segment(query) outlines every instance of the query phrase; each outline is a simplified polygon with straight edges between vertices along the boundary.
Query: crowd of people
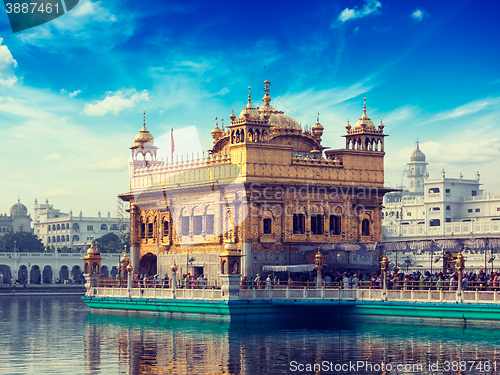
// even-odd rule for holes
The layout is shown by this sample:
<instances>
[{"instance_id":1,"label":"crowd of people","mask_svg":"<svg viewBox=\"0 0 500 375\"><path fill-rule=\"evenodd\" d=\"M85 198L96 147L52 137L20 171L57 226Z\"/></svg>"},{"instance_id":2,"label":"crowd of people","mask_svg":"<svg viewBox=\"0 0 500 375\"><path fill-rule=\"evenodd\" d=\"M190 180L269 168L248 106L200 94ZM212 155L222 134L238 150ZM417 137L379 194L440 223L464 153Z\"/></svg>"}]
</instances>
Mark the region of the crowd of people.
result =
<instances>
[{"instance_id":1,"label":"crowd of people","mask_svg":"<svg viewBox=\"0 0 500 375\"><path fill-rule=\"evenodd\" d=\"M423 272L399 272L387 273L386 285L388 289L399 290L458 290L459 272L433 272L425 271ZM341 288L345 289L368 288L378 289L383 287L383 274L379 272L367 272L363 274L355 272L335 272L331 271L322 273L321 286L328 288ZM259 273L254 277L242 277L240 284L240 289L270 289L274 287L318 287L318 276L314 273L304 273L295 275L289 279L281 279L268 273L267 277L262 277ZM487 274L480 269L479 273L472 271L464 272L462 276L462 291L472 290L487 291L500 290L500 273L494 272Z\"/></svg>"}]
</instances>

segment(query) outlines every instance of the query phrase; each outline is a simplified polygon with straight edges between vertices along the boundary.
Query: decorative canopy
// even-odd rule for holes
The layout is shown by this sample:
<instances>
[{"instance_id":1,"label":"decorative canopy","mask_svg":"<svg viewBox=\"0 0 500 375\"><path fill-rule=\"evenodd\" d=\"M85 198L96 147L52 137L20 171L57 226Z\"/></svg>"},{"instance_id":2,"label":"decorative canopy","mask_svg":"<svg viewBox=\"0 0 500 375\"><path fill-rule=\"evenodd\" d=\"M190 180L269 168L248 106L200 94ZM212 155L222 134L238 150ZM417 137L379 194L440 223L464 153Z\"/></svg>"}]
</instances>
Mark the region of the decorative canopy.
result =
<instances>
[{"instance_id":1,"label":"decorative canopy","mask_svg":"<svg viewBox=\"0 0 500 375\"><path fill-rule=\"evenodd\" d=\"M315 269L315 265L313 264L305 264L301 265L286 265L272 266L268 265L263 267L263 271L285 272L307 272L314 271Z\"/></svg>"}]
</instances>

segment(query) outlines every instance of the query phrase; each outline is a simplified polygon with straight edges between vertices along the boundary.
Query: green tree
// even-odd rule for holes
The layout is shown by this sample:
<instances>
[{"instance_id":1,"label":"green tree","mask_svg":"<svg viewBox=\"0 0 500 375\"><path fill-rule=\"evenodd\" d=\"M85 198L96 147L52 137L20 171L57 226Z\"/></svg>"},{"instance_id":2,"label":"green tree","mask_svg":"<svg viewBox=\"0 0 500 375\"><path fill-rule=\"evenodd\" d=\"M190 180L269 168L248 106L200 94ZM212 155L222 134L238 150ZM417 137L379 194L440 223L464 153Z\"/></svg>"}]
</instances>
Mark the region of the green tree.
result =
<instances>
[{"instance_id":1,"label":"green tree","mask_svg":"<svg viewBox=\"0 0 500 375\"><path fill-rule=\"evenodd\" d=\"M27 232L11 232L3 235L0 239L1 248L3 251L12 252L14 249L14 240L17 253L18 252L43 252L44 248L43 242L38 238L35 234Z\"/></svg>"},{"instance_id":2,"label":"green tree","mask_svg":"<svg viewBox=\"0 0 500 375\"><path fill-rule=\"evenodd\" d=\"M128 250L128 246L130 237L129 233L124 234L119 237L117 234L111 232L95 240L96 245L98 250L103 253L120 253L124 251L124 246L127 245Z\"/></svg>"}]
</instances>

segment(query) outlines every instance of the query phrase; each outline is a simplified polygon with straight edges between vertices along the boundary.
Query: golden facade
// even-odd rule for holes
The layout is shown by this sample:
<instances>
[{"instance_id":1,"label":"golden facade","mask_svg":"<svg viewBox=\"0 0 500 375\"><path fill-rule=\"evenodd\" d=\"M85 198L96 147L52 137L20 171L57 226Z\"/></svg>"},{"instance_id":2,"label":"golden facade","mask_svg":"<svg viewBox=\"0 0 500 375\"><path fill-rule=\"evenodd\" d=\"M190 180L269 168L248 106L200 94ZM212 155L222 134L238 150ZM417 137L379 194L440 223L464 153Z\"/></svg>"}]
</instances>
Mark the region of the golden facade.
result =
<instances>
[{"instance_id":1,"label":"golden facade","mask_svg":"<svg viewBox=\"0 0 500 375\"><path fill-rule=\"evenodd\" d=\"M242 255L242 274L252 276L261 272L263 265L308 263L308 249L333 249L332 244L373 243L382 241L381 212L383 195L390 189L384 188L384 126L381 121L377 128L367 115L365 103L362 116L353 127L346 123L346 149L330 150L321 144L324 128L318 120L309 130L304 130L297 121L271 106L270 82L266 80L262 107L254 107L249 94L247 103L237 118L234 112L230 115L230 126L219 128L217 123L212 132L213 146L208 157L170 163L156 160L157 149L153 137L144 124L135 141L132 151L130 192L119 197L130 202L132 263L137 273L168 273L175 259L180 268L180 273L204 273L209 279L217 278L219 273L219 255L228 243L235 244Z\"/></svg>"}]
</instances>

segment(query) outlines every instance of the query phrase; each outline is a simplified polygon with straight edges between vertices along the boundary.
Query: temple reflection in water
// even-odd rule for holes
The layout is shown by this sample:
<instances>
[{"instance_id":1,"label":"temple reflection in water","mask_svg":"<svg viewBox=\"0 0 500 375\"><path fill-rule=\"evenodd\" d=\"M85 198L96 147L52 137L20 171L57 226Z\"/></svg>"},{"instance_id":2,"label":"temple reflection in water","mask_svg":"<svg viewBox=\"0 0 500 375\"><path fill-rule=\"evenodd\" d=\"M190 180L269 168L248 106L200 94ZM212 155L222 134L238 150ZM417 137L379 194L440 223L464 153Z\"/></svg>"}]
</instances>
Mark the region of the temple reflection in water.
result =
<instances>
[{"instance_id":1,"label":"temple reflection in water","mask_svg":"<svg viewBox=\"0 0 500 375\"><path fill-rule=\"evenodd\" d=\"M426 325L420 326L396 322L356 320L348 322L344 320L316 321L298 324L292 320L282 320L235 322L220 322L177 320L167 320L152 316L93 315L88 315L85 325L85 369L90 373L101 371L110 363L118 364L120 372L131 374L199 374L228 373L248 374L263 373L286 373L291 371L290 363L303 364L342 364L360 361L373 365L386 363L420 366L422 374L429 373L429 363L439 363L440 369L449 361L463 361L488 362L493 372L500 371L500 351L492 343L500 339L500 332L478 327ZM333 373L336 371L321 371L317 373Z\"/></svg>"}]
</instances>

